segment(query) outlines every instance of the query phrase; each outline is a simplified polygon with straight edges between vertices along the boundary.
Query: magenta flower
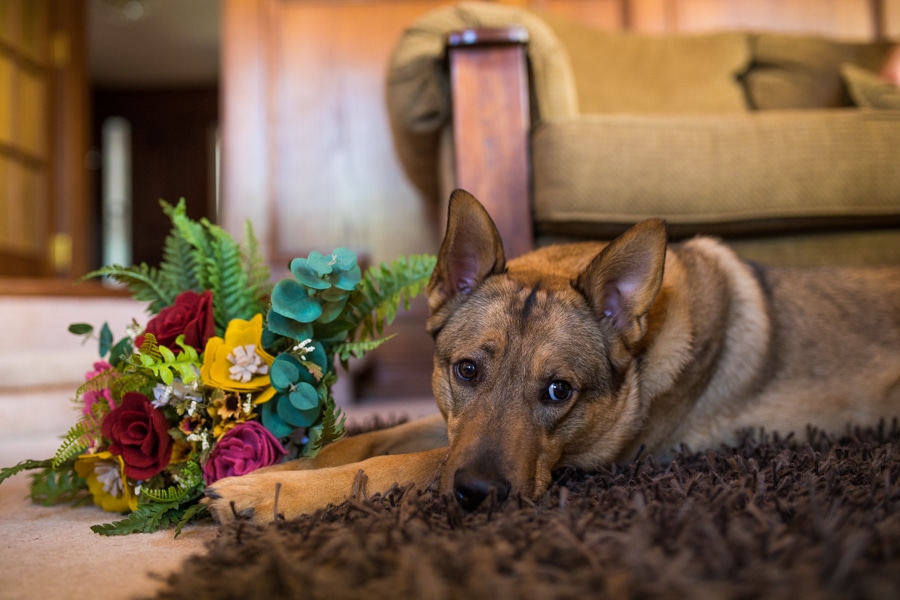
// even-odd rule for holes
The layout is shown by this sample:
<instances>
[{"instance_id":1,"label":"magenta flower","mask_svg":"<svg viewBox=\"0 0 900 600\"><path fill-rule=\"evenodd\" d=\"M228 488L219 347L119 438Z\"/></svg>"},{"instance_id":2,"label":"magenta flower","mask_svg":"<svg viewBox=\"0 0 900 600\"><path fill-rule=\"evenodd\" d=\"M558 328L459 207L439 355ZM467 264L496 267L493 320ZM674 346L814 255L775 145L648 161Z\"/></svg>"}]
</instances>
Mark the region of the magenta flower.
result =
<instances>
[{"instance_id":1,"label":"magenta flower","mask_svg":"<svg viewBox=\"0 0 900 600\"><path fill-rule=\"evenodd\" d=\"M255 421L249 421L237 425L226 433L213 448L203 469L205 482L209 485L220 479L227 477L244 475L257 469L278 463L286 452L276 438L261 424Z\"/></svg>"}]
</instances>

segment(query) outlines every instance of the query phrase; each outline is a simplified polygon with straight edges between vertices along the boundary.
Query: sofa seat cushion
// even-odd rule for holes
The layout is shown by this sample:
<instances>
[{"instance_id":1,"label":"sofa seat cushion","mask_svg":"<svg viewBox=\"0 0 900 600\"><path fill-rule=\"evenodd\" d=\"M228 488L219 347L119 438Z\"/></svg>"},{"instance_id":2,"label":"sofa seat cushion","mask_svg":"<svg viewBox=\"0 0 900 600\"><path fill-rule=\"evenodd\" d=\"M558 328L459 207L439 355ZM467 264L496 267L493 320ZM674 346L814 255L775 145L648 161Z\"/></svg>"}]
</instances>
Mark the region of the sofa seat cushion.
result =
<instances>
[{"instance_id":1,"label":"sofa seat cushion","mask_svg":"<svg viewBox=\"0 0 900 600\"><path fill-rule=\"evenodd\" d=\"M666 217L673 229L727 235L798 231L826 226L900 225L900 111L833 110L775 111L729 115L672 116L587 115L541 123L533 132L532 147L535 221L539 233L587 236L608 236L621 230L622 226L649 217Z\"/></svg>"}]
</instances>

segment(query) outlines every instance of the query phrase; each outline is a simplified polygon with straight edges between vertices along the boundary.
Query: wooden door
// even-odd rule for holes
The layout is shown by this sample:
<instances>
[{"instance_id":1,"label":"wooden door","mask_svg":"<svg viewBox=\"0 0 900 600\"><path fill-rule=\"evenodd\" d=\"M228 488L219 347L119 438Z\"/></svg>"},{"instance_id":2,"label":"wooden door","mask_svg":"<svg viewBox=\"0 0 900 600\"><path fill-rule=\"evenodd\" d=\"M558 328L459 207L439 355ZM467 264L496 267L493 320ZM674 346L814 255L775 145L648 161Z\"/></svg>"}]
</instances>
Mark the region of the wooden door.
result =
<instances>
[{"instance_id":1,"label":"wooden door","mask_svg":"<svg viewBox=\"0 0 900 600\"><path fill-rule=\"evenodd\" d=\"M85 272L88 261L87 179L83 166L87 135L87 81L84 46L84 0L0 0L0 277L67 277Z\"/></svg>"}]
</instances>

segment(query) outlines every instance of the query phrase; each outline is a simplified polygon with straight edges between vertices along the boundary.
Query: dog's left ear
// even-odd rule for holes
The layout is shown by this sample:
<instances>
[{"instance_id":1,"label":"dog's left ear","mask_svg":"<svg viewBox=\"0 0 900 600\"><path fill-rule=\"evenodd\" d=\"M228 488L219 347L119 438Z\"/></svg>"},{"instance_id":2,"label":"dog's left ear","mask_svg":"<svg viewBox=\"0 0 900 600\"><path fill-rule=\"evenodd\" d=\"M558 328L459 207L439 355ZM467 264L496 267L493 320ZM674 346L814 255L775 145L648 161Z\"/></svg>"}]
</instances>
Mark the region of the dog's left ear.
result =
<instances>
[{"instance_id":1,"label":"dog's left ear","mask_svg":"<svg viewBox=\"0 0 900 600\"><path fill-rule=\"evenodd\" d=\"M654 219L640 222L609 244L591 263L578 280L577 285L588 299L598 318L609 321L623 337L628 345L634 344L642 338L645 332L645 317L658 293L663 279L667 240L666 224L663 220Z\"/></svg>"},{"instance_id":2,"label":"dog's left ear","mask_svg":"<svg viewBox=\"0 0 900 600\"><path fill-rule=\"evenodd\" d=\"M505 267L505 257L502 243L498 230L486 210L476 198L464 190L455 190L450 197L447 230L437 258L437 263L426 291L432 313L440 306L458 294L468 294L490 274L502 272Z\"/></svg>"}]
</instances>

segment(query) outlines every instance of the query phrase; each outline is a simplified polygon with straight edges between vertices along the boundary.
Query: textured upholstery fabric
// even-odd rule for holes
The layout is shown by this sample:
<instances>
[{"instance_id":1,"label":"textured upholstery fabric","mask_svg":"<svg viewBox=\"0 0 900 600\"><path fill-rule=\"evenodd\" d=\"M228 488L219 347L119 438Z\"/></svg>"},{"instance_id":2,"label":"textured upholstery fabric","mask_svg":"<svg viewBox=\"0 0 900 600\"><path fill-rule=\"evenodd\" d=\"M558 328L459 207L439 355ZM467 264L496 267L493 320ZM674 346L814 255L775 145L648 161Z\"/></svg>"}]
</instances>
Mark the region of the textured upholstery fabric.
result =
<instances>
[{"instance_id":1,"label":"textured upholstery fabric","mask_svg":"<svg viewBox=\"0 0 900 600\"><path fill-rule=\"evenodd\" d=\"M855 105L862 108L900 110L900 87L885 80L878 74L849 63L844 63L841 67L842 76Z\"/></svg>"},{"instance_id":2,"label":"textured upholstery fabric","mask_svg":"<svg viewBox=\"0 0 900 600\"><path fill-rule=\"evenodd\" d=\"M888 217L900 223L900 169L897 164L900 145L900 112L837 110L777 111L736 115L677 116L613 116L589 115L545 122L533 132L534 208L539 229L585 234L591 224L626 223L659 215L677 224L692 225L727 223L767 222L768 228L789 230L813 227L823 221L854 217L857 223L881 223Z\"/></svg>"},{"instance_id":3,"label":"textured upholstery fabric","mask_svg":"<svg viewBox=\"0 0 900 600\"><path fill-rule=\"evenodd\" d=\"M746 34L735 33L677 36L650 36L599 30L548 13L541 15L569 51L581 113L672 114L681 113L742 112L747 110L742 87L738 77L748 68L750 57ZM544 112L542 118L554 118Z\"/></svg>"},{"instance_id":4,"label":"textured upholstery fabric","mask_svg":"<svg viewBox=\"0 0 900 600\"><path fill-rule=\"evenodd\" d=\"M642 217L667 217L676 236L711 232L737 241L749 255L787 264L813 264L820 249L827 262L848 264L900 262L900 110L851 109L848 83L859 106L882 106L855 67L878 72L891 43L848 43L818 37L763 33L736 33L658 37L603 32L554 16L494 3L467 2L437 10L409 26L394 51L387 79L387 100L396 146L407 173L430 201L445 202L454 145L448 126L452 115L444 42L450 32L473 27L521 25L529 30L528 56L534 121L531 138L534 227L541 239L558 236L608 238ZM834 260L834 250L845 253L844 260Z\"/></svg>"},{"instance_id":5,"label":"textured upholstery fabric","mask_svg":"<svg viewBox=\"0 0 900 600\"><path fill-rule=\"evenodd\" d=\"M464 2L433 11L411 24L396 45L390 59L386 82L386 99L396 150L410 179L427 197L436 198L440 192L439 180L435 166L439 161L440 129L448 123L451 115L449 77L445 61L446 55L445 43L448 33L473 28L521 25L529 31L528 58L532 76L534 100L538 114L553 117L573 116L578 113L577 98L570 60L566 49L545 23L532 12L508 6L474 2Z\"/></svg>"},{"instance_id":6,"label":"textured upholstery fabric","mask_svg":"<svg viewBox=\"0 0 900 600\"><path fill-rule=\"evenodd\" d=\"M850 106L851 102L839 72L840 64L849 62L874 71L879 69L890 47L891 43L859 43L839 42L823 38L766 33L750 35L749 39L752 55L752 63L745 79L748 99L752 108L763 110L790 108L828 108Z\"/></svg>"}]
</instances>

